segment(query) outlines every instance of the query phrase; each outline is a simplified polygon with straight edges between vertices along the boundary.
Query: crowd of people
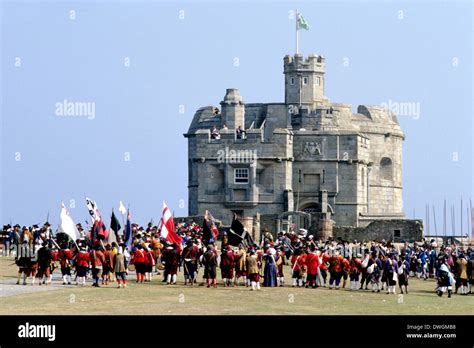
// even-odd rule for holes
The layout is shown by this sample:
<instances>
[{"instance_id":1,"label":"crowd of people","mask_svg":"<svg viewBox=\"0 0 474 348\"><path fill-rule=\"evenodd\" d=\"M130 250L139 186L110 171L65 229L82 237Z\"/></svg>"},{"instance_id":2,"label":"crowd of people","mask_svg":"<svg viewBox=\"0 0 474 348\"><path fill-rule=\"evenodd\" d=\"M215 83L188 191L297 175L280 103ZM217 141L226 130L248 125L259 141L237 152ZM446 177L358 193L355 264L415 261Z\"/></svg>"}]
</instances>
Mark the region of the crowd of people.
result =
<instances>
[{"instance_id":1,"label":"crowd of people","mask_svg":"<svg viewBox=\"0 0 474 348\"><path fill-rule=\"evenodd\" d=\"M88 280L96 287L114 282L118 288L127 287L127 277L135 273L137 283L150 282L156 274L163 275L162 281L169 285L176 284L178 273L182 271L184 275L184 285L200 285L217 288L218 268L220 272L222 286L245 286L252 290L259 290L261 286L268 287L289 286L310 288L327 287L334 290L345 289L378 292L385 291L389 294L409 293L409 280L413 277L424 279L435 278L437 282L436 292L439 296L456 294L465 295L473 293L474 277L474 248L455 245L437 245L436 240L399 244L388 241L345 241L340 239L316 240L303 229L279 232L275 237L269 232L263 233L259 244L242 239L240 243L230 243L229 232L221 232L218 240L204 238L203 229L198 223L177 223L176 230L182 241L178 244L161 237L159 228L150 224L145 228L132 223L132 240L125 243L119 235L116 241L110 243L100 238L91 241L90 233L77 224L82 238L73 241L61 233L54 235L48 222L41 226L4 226L3 250L4 256L14 256L18 271L18 284L51 284L54 271L59 268L62 276L62 284L84 286ZM202 280L197 279L202 268Z\"/></svg>"}]
</instances>

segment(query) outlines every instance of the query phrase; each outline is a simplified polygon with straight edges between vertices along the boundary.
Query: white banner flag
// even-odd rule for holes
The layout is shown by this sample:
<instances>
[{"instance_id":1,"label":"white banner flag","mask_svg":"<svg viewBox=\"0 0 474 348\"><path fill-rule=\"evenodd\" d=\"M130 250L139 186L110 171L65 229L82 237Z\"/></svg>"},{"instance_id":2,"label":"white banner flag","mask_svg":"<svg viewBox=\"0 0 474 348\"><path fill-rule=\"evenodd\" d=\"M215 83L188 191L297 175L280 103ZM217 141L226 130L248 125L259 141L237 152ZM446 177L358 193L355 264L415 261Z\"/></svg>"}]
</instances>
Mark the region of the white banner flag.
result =
<instances>
[{"instance_id":1,"label":"white banner flag","mask_svg":"<svg viewBox=\"0 0 474 348\"><path fill-rule=\"evenodd\" d=\"M60 216L61 222L58 231L58 233L64 233L68 235L74 241L75 241L80 238L80 234L75 224L69 214L64 204L65 203L61 203L61 211Z\"/></svg>"}]
</instances>

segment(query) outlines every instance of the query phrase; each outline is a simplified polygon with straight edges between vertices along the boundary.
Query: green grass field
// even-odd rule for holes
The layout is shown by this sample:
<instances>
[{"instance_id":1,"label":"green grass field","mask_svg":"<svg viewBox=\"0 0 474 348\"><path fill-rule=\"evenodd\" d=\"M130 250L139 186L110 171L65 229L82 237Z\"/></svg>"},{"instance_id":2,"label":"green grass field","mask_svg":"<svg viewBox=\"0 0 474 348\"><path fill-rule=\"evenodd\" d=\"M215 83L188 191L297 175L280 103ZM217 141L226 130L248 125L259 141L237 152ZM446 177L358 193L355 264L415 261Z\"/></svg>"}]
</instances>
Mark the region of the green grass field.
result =
<instances>
[{"instance_id":1,"label":"green grass field","mask_svg":"<svg viewBox=\"0 0 474 348\"><path fill-rule=\"evenodd\" d=\"M370 291L330 290L326 288L311 289L286 287L274 288L263 288L259 291L251 291L244 286L225 288L220 286L216 289L199 286L184 286L181 273L177 285L166 285L161 282L163 276L155 276L151 283L136 284L131 276L128 289L116 289L116 283L98 288L91 287L89 282L85 287L70 286L63 289L37 292L6 297L0 296L0 315L14 315L63 314L74 315L89 314L172 315L176 314L187 315L241 315L245 314L258 315L333 315L368 314L395 315L399 314L412 315L420 314L431 315L454 314L452 315L474 314L474 295L463 296L455 295L450 299L445 296L440 299L434 292L435 280L424 281L410 278L410 293L406 295L389 295L384 292L374 294ZM12 265L13 258L0 258L0 281L2 286L9 284L16 279L16 266ZM290 281L290 270L288 266L285 270L286 282ZM202 269L198 278L202 279Z\"/></svg>"}]
</instances>

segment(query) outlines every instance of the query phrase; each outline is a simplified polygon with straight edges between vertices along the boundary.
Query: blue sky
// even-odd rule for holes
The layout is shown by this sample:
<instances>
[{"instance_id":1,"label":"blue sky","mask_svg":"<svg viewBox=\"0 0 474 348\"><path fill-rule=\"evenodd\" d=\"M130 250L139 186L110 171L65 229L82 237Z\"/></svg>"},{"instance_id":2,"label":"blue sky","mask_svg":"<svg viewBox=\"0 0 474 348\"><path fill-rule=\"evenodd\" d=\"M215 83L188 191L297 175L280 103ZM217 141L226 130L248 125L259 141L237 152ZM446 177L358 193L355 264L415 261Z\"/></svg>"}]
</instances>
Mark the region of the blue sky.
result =
<instances>
[{"instance_id":1,"label":"blue sky","mask_svg":"<svg viewBox=\"0 0 474 348\"><path fill-rule=\"evenodd\" d=\"M416 102L420 107L420 117L401 115L399 120L406 135L404 147L404 207L408 217L424 218L426 203L437 206L438 234L441 230L442 203L446 196L449 205L456 203L456 213L459 220L460 199L468 200L472 195L473 144L472 41L472 4L468 1L317 1L313 2L267 1L186 2L142 1L1 1L1 201L1 222L27 224L43 222L49 212L52 223L58 223L61 200L69 207L74 220L83 222L87 217L83 195L96 199L103 215L109 215L112 207L118 208L119 199L129 204L135 220L142 223L160 218L162 201L166 200L177 216L187 215L187 142L183 136L197 107L218 104L229 87L239 88L246 102L280 102L284 100L283 55L294 53L294 21L289 18L289 11L299 7L311 29L302 33L300 47L303 54L316 53L326 56L326 94L332 102L352 103L354 112L359 104L378 105L384 102ZM64 101L95 103L95 118L56 115L56 103Z\"/></svg>"}]
</instances>

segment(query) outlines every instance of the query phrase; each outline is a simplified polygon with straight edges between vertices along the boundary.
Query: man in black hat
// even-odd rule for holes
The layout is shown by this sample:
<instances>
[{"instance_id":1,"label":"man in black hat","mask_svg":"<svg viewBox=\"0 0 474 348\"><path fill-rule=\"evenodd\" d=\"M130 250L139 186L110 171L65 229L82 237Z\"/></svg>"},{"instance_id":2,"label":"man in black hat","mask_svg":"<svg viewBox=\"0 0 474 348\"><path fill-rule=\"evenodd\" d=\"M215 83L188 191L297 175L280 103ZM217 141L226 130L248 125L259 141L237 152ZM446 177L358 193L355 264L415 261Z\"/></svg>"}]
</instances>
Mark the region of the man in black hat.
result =
<instances>
[{"instance_id":1,"label":"man in black hat","mask_svg":"<svg viewBox=\"0 0 474 348\"><path fill-rule=\"evenodd\" d=\"M3 226L3 237L4 255L8 257L9 255L10 257L10 247L12 239L13 229L12 229L10 224Z\"/></svg>"},{"instance_id":2,"label":"man in black hat","mask_svg":"<svg viewBox=\"0 0 474 348\"><path fill-rule=\"evenodd\" d=\"M216 272L216 268L218 264L217 259L217 251L216 251L213 243L210 243L207 248L208 248L206 252L203 257L203 263L206 271L207 279L207 285L208 289L212 284L216 289L217 285Z\"/></svg>"},{"instance_id":3,"label":"man in black hat","mask_svg":"<svg viewBox=\"0 0 474 348\"><path fill-rule=\"evenodd\" d=\"M50 280L51 270L51 265L53 258L50 242L44 241L41 248L38 251L38 271L39 285L43 284L47 285L51 284L51 278Z\"/></svg>"},{"instance_id":4,"label":"man in black hat","mask_svg":"<svg viewBox=\"0 0 474 348\"><path fill-rule=\"evenodd\" d=\"M184 267L185 286L188 282L189 281L192 286L196 282L197 276L197 269L199 253L198 247L194 243L193 239L189 239L186 246L183 250L182 256L182 260Z\"/></svg>"}]
</instances>

